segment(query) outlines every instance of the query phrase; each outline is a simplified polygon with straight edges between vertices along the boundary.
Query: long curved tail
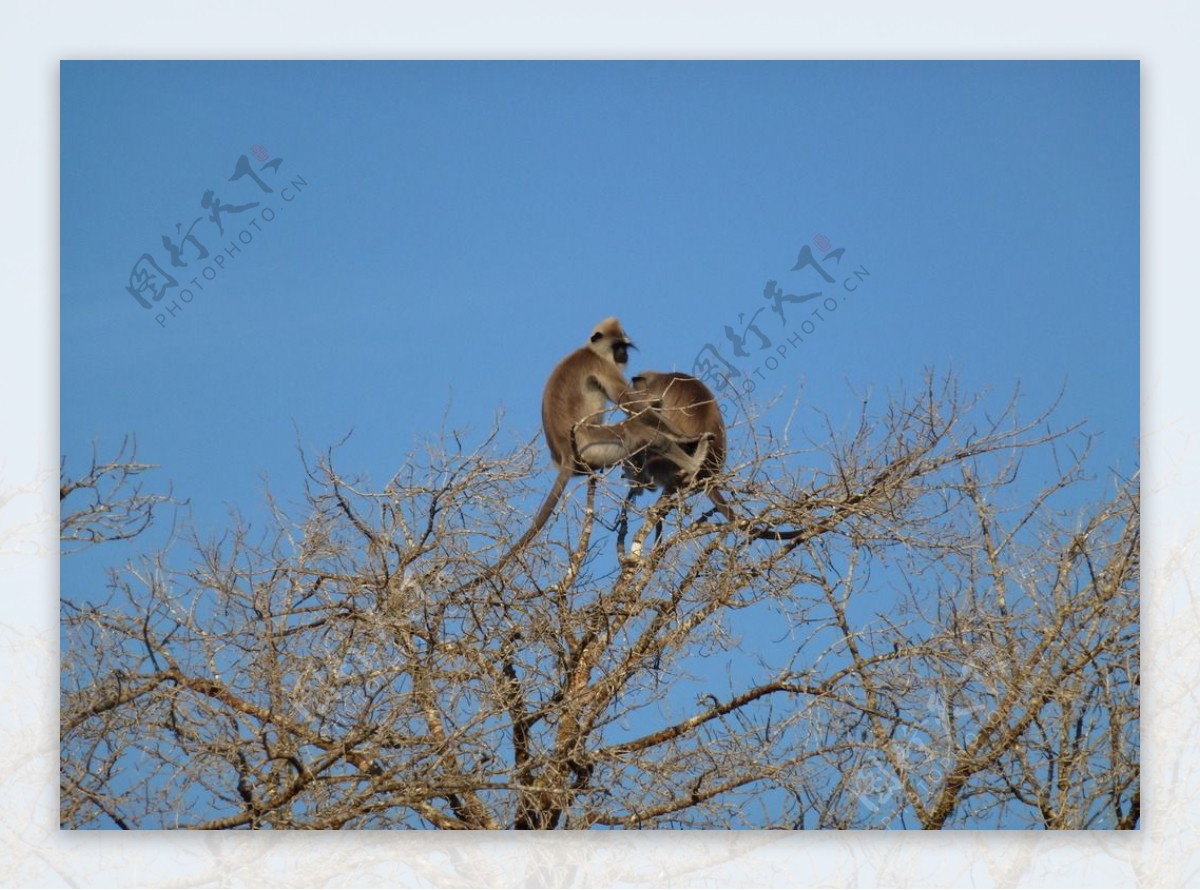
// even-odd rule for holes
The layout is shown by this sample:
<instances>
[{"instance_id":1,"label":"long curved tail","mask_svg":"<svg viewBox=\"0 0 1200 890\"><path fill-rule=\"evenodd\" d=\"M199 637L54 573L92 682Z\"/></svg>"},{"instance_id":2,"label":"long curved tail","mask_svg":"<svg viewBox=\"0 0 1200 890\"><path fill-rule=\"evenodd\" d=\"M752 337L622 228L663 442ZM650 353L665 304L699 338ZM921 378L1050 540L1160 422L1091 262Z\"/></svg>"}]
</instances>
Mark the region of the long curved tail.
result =
<instances>
[{"instance_id":1,"label":"long curved tail","mask_svg":"<svg viewBox=\"0 0 1200 890\"><path fill-rule=\"evenodd\" d=\"M560 469L553 485L540 507L530 527L521 537L500 559L497 563L487 570L454 590L452 594L457 594L473 588L491 578L505 567L515 555L528 545L547 523L573 474L569 469Z\"/></svg>"},{"instance_id":2,"label":"long curved tail","mask_svg":"<svg viewBox=\"0 0 1200 890\"><path fill-rule=\"evenodd\" d=\"M752 537L753 540L769 540L782 542L794 540L801 537L806 533L804 529L777 530L772 527L768 527L757 531Z\"/></svg>"},{"instance_id":3,"label":"long curved tail","mask_svg":"<svg viewBox=\"0 0 1200 890\"><path fill-rule=\"evenodd\" d=\"M782 542L794 540L801 537L805 534L805 530L801 529L777 530L771 526L752 530L751 540L769 540ZM721 511L728 521L733 522L737 521L736 515L719 490L715 488L711 488L708 493L715 506Z\"/></svg>"}]
</instances>

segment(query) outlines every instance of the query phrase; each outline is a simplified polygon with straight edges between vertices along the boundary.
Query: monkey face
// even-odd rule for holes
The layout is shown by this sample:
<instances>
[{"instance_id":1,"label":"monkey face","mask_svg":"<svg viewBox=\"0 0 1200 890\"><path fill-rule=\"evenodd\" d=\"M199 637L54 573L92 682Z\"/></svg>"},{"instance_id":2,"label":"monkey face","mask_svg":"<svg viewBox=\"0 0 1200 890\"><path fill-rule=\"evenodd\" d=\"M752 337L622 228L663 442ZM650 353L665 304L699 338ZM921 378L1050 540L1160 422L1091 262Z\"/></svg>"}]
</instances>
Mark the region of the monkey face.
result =
<instances>
[{"instance_id":1,"label":"monkey face","mask_svg":"<svg viewBox=\"0 0 1200 890\"><path fill-rule=\"evenodd\" d=\"M609 358L619 366L627 365L629 348L636 348L624 331L616 317L610 317L601 322L592 333L589 343L590 347L595 353L603 358Z\"/></svg>"},{"instance_id":2,"label":"monkey face","mask_svg":"<svg viewBox=\"0 0 1200 890\"><path fill-rule=\"evenodd\" d=\"M631 340L623 337L608 337L609 342L607 344L600 342L606 339L606 335L599 332L594 333L591 339L592 349L603 356L604 346L607 345L612 359L617 365L622 366L626 365L628 361L628 350L635 347Z\"/></svg>"}]
</instances>

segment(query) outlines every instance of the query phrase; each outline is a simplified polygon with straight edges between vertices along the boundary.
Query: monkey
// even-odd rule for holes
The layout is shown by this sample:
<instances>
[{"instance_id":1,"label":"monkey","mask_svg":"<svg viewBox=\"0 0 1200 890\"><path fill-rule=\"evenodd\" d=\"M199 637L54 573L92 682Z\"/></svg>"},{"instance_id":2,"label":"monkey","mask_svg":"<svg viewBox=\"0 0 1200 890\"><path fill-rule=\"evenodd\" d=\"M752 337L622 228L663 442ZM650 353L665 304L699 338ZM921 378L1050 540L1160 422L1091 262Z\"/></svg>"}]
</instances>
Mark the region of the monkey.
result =
<instances>
[{"instance_id":1,"label":"monkey","mask_svg":"<svg viewBox=\"0 0 1200 890\"><path fill-rule=\"evenodd\" d=\"M696 377L677 372L645 371L632 378L633 387L648 398L657 399L662 417L684 435L707 432L710 436L702 465L693 475L691 482L698 484L721 472L724 466L726 442L725 426L715 397L706 385ZM675 464L652 452L647 451L625 463L625 476L632 484L620 516L617 544L619 553L624 551L628 507L641 491L662 489L660 500L671 496L686 485ZM718 488L709 485L707 492L715 507L732 523L737 518ZM663 519L659 519L656 528L655 541L661 536Z\"/></svg>"},{"instance_id":2,"label":"monkey","mask_svg":"<svg viewBox=\"0 0 1200 890\"><path fill-rule=\"evenodd\" d=\"M706 385L697 378L677 372L663 372L645 371L631 378L634 389L656 404L663 419L683 435L705 433L710 436L703 462L692 481L699 483L721 472L724 466L726 442L725 425L715 398ZM684 482L675 465L654 452L647 451L625 463L625 475L633 484L635 491L662 489L665 496L672 494L682 487ZM718 491L714 504L724 512L727 506Z\"/></svg>"},{"instance_id":3,"label":"monkey","mask_svg":"<svg viewBox=\"0 0 1200 890\"><path fill-rule=\"evenodd\" d=\"M545 386L542 403L543 432L550 455L557 470L556 478L529 528L492 568L457 590L465 590L496 574L539 533L551 516L571 478L604 470L620 464L643 459L666 475L666 465L681 480L693 480L703 469L714 435L707 430L688 436L662 417L654 398L636 391L623 376L630 348L636 348L615 317L606 318L595 327L587 343L561 360L552 371ZM611 402L627 412L628 418L614 425L602 422ZM694 448L690 454L684 446Z\"/></svg>"},{"instance_id":4,"label":"monkey","mask_svg":"<svg viewBox=\"0 0 1200 890\"><path fill-rule=\"evenodd\" d=\"M652 449L643 451L626 461L625 476L632 483L619 520L618 552L623 552L628 507L641 491L661 489L660 499L668 497L683 489L705 483L723 470L726 452L726 429L716 397L700 379L680 372L644 371L632 378L632 386L642 399L654 403L663 420L679 433L681 442L697 440L708 434L704 452L696 454L702 465L688 476L682 473L678 465ZM717 510L730 522L737 522L738 517L717 485L707 483L704 489ZM780 541L792 540L801 535L801 530L779 531L769 527L752 529L752 538ZM661 536L662 518L656 525L655 541Z\"/></svg>"}]
</instances>

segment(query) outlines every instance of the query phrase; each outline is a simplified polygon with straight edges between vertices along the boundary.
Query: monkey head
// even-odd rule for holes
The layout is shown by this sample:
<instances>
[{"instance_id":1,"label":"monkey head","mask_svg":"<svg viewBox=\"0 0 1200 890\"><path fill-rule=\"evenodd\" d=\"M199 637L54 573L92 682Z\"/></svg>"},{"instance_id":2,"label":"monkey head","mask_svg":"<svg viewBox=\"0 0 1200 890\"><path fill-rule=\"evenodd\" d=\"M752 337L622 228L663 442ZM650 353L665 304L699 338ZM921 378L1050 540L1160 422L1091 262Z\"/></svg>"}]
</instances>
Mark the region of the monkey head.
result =
<instances>
[{"instance_id":1,"label":"monkey head","mask_svg":"<svg viewBox=\"0 0 1200 890\"><path fill-rule=\"evenodd\" d=\"M609 360L622 368L628 363L628 348L636 348L626 334L617 318L609 317L600 322L593 331L589 341L589 348L597 355L604 359Z\"/></svg>"}]
</instances>

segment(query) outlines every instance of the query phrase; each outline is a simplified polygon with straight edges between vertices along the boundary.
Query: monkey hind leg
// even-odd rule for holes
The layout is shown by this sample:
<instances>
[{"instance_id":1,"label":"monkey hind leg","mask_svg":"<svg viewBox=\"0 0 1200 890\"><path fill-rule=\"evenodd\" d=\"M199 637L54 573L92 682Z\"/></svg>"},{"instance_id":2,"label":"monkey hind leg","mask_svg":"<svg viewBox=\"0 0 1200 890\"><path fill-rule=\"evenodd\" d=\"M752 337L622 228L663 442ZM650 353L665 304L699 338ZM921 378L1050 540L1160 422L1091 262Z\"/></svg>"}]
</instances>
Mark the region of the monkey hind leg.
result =
<instances>
[{"instance_id":1,"label":"monkey hind leg","mask_svg":"<svg viewBox=\"0 0 1200 890\"><path fill-rule=\"evenodd\" d=\"M654 547L658 547L661 541L665 519L669 513L673 505L669 500L663 512L657 519L655 525ZM674 491L664 489L655 506L664 502L674 494Z\"/></svg>"},{"instance_id":2,"label":"monkey hind leg","mask_svg":"<svg viewBox=\"0 0 1200 890\"><path fill-rule=\"evenodd\" d=\"M703 472L706 468L711 447L715 435L709 431L699 436L690 454L694 463L695 468L688 472L687 481L689 485L695 484L703 476Z\"/></svg>"},{"instance_id":3,"label":"monkey hind leg","mask_svg":"<svg viewBox=\"0 0 1200 890\"><path fill-rule=\"evenodd\" d=\"M677 487L690 487L706 475L706 465L714 434L706 432L697 437L679 440L666 439L655 442L650 447L655 459L668 461L677 467L678 482Z\"/></svg>"},{"instance_id":4,"label":"monkey hind leg","mask_svg":"<svg viewBox=\"0 0 1200 890\"><path fill-rule=\"evenodd\" d=\"M603 470L626 461L637 453L629 447L628 438L618 426L609 426L591 424L577 426L574 438L575 456L578 463L584 471Z\"/></svg>"},{"instance_id":5,"label":"monkey hind leg","mask_svg":"<svg viewBox=\"0 0 1200 890\"><path fill-rule=\"evenodd\" d=\"M575 433L576 458L582 466L589 470L600 470L624 463L632 463L635 467L646 459L664 457L689 472L699 465L698 458L688 453L672 438L635 418L613 425L590 424L577 426Z\"/></svg>"},{"instance_id":6,"label":"monkey hind leg","mask_svg":"<svg viewBox=\"0 0 1200 890\"><path fill-rule=\"evenodd\" d=\"M656 518L654 529L653 548L658 547L661 541L665 519L673 505L668 499L673 495L673 491L664 490L655 503L652 512L657 512L658 507L666 501L666 506L662 513ZM627 533L628 517L628 509L636 495L632 490L625 500L622 509L617 542L619 557L625 558L625 538ZM635 541L632 549L634 558L639 556L642 550L642 545Z\"/></svg>"},{"instance_id":7,"label":"monkey hind leg","mask_svg":"<svg viewBox=\"0 0 1200 890\"><path fill-rule=\"evenodd\" d=\"M625 555L625 545L628 529L628 516L630 507L641 489L636 486L631 488L623 502L618 518L616 544L618 557L622 559Z\"/></svg>"}]
</instances>

